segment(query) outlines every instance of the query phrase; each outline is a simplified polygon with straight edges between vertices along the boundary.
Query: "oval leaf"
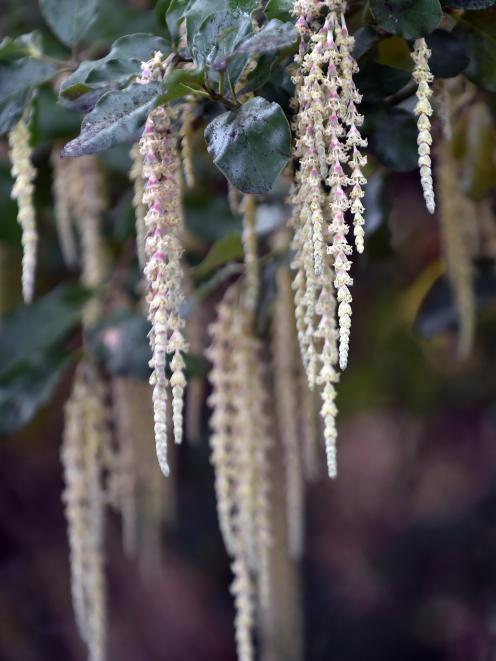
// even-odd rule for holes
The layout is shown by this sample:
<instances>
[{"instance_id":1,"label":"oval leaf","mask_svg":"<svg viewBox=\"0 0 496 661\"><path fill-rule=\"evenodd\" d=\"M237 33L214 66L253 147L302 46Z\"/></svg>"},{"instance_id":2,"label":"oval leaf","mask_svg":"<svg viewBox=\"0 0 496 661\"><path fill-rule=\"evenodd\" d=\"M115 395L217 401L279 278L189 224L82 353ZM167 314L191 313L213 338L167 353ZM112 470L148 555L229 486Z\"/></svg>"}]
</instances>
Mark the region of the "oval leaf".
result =
<instances>
[{"instance_id":1,"label":"oval leaf","mask_svg":"<svg viewBox=\"0 0 496 661\"><path fill-rule=\"evenodd\" d=\"M145 85L135 83L123 90L105 94L90 113L84 118L81 129L81 133L77 138L66 144L62 152L63 157L72 157L95 153L108 149L114 145L119 143L133 140L145 121L148 114L154 106L159 95L160 89L160 83L152 82Z\"/></svg>"},{"instance_id":2,"label":"oval leaf","mask_svg":"<svg viewBox=\"0 0 496 661\"><path fill-rule=\"evenodd\" d=\"M47 81L54 75L55 69L51 65L29 58L24 58L11 62L0 63L0 134L8 132L18 120L21 115L34 87Z\"/></svg>"},{"instance_id":3,"label":"oval leaf","mask_svg":"<svg viewBox=\"0 0 496 661\"><path fill-rule=\"evenodd\" d=\"M449 78L457 76L465 70L469 64L469 60L463 41L456 35L445 30L436 30L426 38L428 47L432 50L429 64L431 71L435 77L444 78Z\"/></svg>"},{"instance_id":4,"label":"oval leaf","mask_svg":"<svg viewBox=\"0 0 496 661\"><path fill-rule=\"evenodd\" d=\"M95 18L98 5L98 0L40 0L40 7L44 17L50 27L59 39L66 45L71 47L78 43L78 42L88 29Z\"/></svg>"},{"instance_id":5,"label":"oval leaf","mask_svg":"<svg viewBox=\"0 0 496 661\"><path fill-rule=\"evenodd\" d=\"M373 14L380 27L391 33L400 35L407 39L415 39L426 35L433 31L439 24L443 15L442 9L438 0L371 0L370 5Z\"/></svg>"},{"instance_id":6,"label":"oval leaf","mask_svg":"<svg viewBox=\"0 0 496 661\"><path fill-rule=\"evenodd\" d=\"M238 110L227 112L214 119L206 128L205 135L208 150L217 166L234 186L246 193L261 193L269 191L278 176L289 160L291 153L291 136L288 122L280 106L276 103L272 103L260 97L256 97L245 104Z\"/></svg>"}]
</instances>

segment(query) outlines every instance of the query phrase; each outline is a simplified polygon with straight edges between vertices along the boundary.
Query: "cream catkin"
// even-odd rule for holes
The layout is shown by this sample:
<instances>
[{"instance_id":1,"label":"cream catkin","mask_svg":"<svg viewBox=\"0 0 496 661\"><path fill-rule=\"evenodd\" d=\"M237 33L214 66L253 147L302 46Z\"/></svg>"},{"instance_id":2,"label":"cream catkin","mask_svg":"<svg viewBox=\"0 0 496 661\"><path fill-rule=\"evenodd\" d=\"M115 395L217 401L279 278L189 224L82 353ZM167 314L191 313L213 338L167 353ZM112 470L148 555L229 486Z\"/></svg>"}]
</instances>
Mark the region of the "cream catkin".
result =
<instances>
[{"instance_id":1,"label":"cream catkin","mask_svg":"<svg viewBox=\"0 0 496 661\"><path fill-rule=\"evenodd\" d=\"M145 217L146 235L146 259L145 274L148 285L148 314L152 327L150 338L153 355L151 359L156 441L159 463L164 474L168 475L166 419L167 380L165 371L167 354L172 354L170 384L172 388L174 437L177 444L182 440L182 415L184 390L186 383L184 372L185 365L183 355L187 348L183 334L184 322L180 313L183 297L181 286L182 271L181 262L182 249L179 238L181 219L181 203L178 181L180 163L172 130L169 110L160 106L149 115L140 144L140 149L144 159L143 170L145 189L143 200L148 210Z\"/></svg>"},{"instance_id":2,"label":"cream catkin","mask_svg":"<svg viewBox=\"0 0 496 661\"><path fill-rule=\"evenodd\" d=\"M143 159L139 149L139 144L134 144L130 151L131 165L129 177L133 185L134 192L132 201L135 212L136 241L138 260L143 269L146 261L145 248L145 218L146 210L143 201L144 188L143 175Z\"/></svg>"},{"instance_id":3,"label":"cream catkin","mask_svg":"<svg viewBox=\"0 0 496 661\"><path fill-rule=\"evenodd\" d=\"M35 220L35 212L33 200L34 190L34 182L36 171L31 162L30 132L26 117L24 115L17 123L10 132L8 138L10 150L11 170L14 181L11 195L18 203L18 214L17 218L22 230L22 245L23 249L22 268L22 292L24 301L29 304L33 299L38 237Z\"/></svg>"},{"instance_id":4,"label":"cream catkin","mask_svg":"<svg viewBox=\"0 0 496 661\"><path fill-rule=\"evenodd\" d=\"M350 275L352 249L346 238L349 231L345 213L351 213L356 250L360 253L364 248L363 186L367 182L362 171L367 161L361 150L367 144L358 131L364 119L356 109L362 98L354 85L353 74L359 70L352 54L354 39L348 33L344 16L345 2L339 0L316 3L306 0L296 0L292 11L297 17L296 25L301 37L299 54L295 58L298 68L293 78L296 87L294 128L296 133L295 155L299 162L292 195L293 209L292 225L294 232L293 247L295 254L292 266L294 270L295 310L299 343L310 387L319 385L323 401L322 412L329 473L332 478L336 473L335 383L338 379L336 364L344 371L348 360L351 320L351 295L349 287L354 283ZM322 5L329 10L323 19L321 13Z\"/></svg>"},{"instance_id":5,"label":"cream catkin","mask_svg":"<svg viewBox=\"0 0 496 661\"><path fill-rule=\"evenodd\" d=\"M245 304L248 310L254 311L257 303L259 287L259 272L257 252L256 219L256 201L254 195L244 195L240 205L240 210L243 215L243 223L242 238L244 254L245 274L246 283L245 288Z\"/></svg>"},{"instance_id":6,"label":"cream catkin","mask_svg":"<svg viewBox=\"0 0 496 661\"><path fill-rule=\"evenodd\" d=\"M212 343L207 353L212 365L210 376L213 389L209 402L212 408L211 424L213 433L211 438L212 460L216 475L216 489L219 521L228 552L233 558L232 566L234 578L231 590L235 598L236 616L235 623L238 657L242 661L249 661L254 658L253 631L257 609L267 609L270 592L270 548L271 540L268 489L268 449L271 439L270 423L267 415L266 384L259 340L254 337L252 330L252 315L243 305L243 292L233 285L227 292L219 306L217 319L210 328Z\"/></svg>"},{"instance_id":7,"label":"cream catkin","mask_svg":"<svg viewBox=\"0 0 496 661\"><path fill-rule=\"evenodd\" d=\"M77 252L71 213L73 205L71 197L71 178L74 167L74 161L71 159L62 159L60 156L60 147L56 146L52 151L51 156L51 160L53 171L53 189L56 227L62 254L65 264L69 267L74 267L77 262Z\"/></svg>"},{"instance_id":8,"label":"cream catkin","mask_svg":"<svg viewBox=\"0 0 496 661\"><path fill-rule=\"evenodd\" d=\"M184 175L184 179L187 187L191 188L195 185L195 180L193 162L193 150L192 141L194 116L192 103L188 103L183 106L181 118L180 138L182 167Z\"/></svg>"},{"instance_id":9,"label":"cream catkin","mask_svg":"<svg viewBox=\"0 0 496 661\"><path fill-rule=\"evenodd\" d=\"M106 606L103 549L104 499L101 482L102 433L106 422L101 414L99 386L99 378L92 363L82 362L76 372L72 394L66 406L64 438L61 456L64 469L65 490L63 494L69 537L73 602L79 632L87 647L90 661L103 661L105 657Z\"/></svg>"},{"instance_id":10,"label":"cream catkin","mask_svg":"<svg viewBox=\"0 0 496 661\"><path fill-rule=\"evenodd\" d=\"M304 493L302 455L299 430L298 381L298 368L294 358L298 348L294 323L294 313L291 289L291 279L289 269L281 266L276 275L277 293L274 306L272 328L272 344L275 402L277 424L284 454L286 507L287 511L288 539L289 550L293 557L300 557L303 549L304 519Z\"/></svg>"},{"instance_id":11,"label":"cream catkin","mask_svg":"<svg viewBox=\"0 0 496 661\"><path fill-rule=\"evenodd\" d=\"M414 49L412 55L414 62L414 69L412 75L417 85L417 103L415 107L415 113L417 117L418 136L417 138L421 184L427 209L432 214L435 210L435 201L433 185L431 158L430 156L432 141L430 118L433 112L430 100L432 93L430 85L434 78L429 67L429 60L431 53L424 38L420 38L414 41Z\"/></svg>"},{"instance_id":12,"label":"cream catkin","mask_svg":"<svg viewBox=\"0 0 496 661\"><path fill-rule=\"evenodd\" d=\"M437 172L439 183L440 217L443 253L446 263L448 277L452 287L458 315L459 323L458 352L460 357L464 358L468 356L472 348L474 336L476 308L476 304L473 283L472 248L473 242L467 225L475 223L473 204L468 201L460 190L459 183L460 176L457 162L453 156L451 143L445 142L438 146L436 154L438 159Z\"/></svg>"}]
</instances>

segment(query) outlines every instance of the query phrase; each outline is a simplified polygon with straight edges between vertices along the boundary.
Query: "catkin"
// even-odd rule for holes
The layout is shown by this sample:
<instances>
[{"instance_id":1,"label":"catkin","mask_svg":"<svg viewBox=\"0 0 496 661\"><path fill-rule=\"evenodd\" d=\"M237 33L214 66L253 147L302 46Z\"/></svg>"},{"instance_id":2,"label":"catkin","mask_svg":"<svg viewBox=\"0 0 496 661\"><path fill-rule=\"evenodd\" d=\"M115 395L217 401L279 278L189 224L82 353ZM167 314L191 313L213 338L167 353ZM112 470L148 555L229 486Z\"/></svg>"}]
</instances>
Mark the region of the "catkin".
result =
<instances>
[{"instance_id":1,"label":"catkin","mask_svg":"<svg viewBox=\"0 0 496 661\"><path fill-rule=\"evenodd\" d=\"M104 498L102 487L102 443L106 422L101 409L101 385L94 366L87 362L81 362L76 372L72 394L66 406L64 438L61 456L64 469L65 488L63 495L67 522L70 549L72 594L76 620L80 634L87 646L90 661L103 661L105 657L106 608L103 548Z\"/></svg>"},{"instance_id":2,"label":"catkin","mask_svg":"<svg viewBox=\"0 0 496 661\"><path fill-rule=\"evenodd\" d=\"M459 188L459 169L452 152L452 146L448 141L438 146L437 153L438 162L437 171L439 183L440 217L443 254L446 262L447 274L452 287L459 321L458 353L461 358L467 357L472 349L474 337L476 306L473 279L472 251L473 245L470 229L476 222L474 205L467 200Z\"/></svg>"},{"instance_id":3,"label":"catkin","mask_svg":"<svg viewBox=\"0 0 496 661\"><path fill-rule=\"evenodd\" d=\"M417 139L418 147L418 162L420 170L421 184L427 209L432 214L435 210L435 201L433 184L431 158L430 156L432 141L430 118L432 114L432 107L430 101L432 94L430 84L434 79L429 67L429 60L431 53L424 38L415 40L412 56L414 63L413 77L417 85L417 103L415 107L415 112L417 119L418 135Z\"/></svg>"},{"instance_id":4,"label":"catkin","mask_svg":"<svg viewBox=\"0 0 496 661\"><path fill-rule=\"evenodd\" d=\"M62 159L60 156L60 149L57 145L52 151L51 156L51 160L53 171L53 189L56 226L62 255L65 263L68 267L74 267L77 262L77 251L71 215L73 203L71 197L71 182L72 172L74 168L74 161L70 159Z\"/></svg>"},{"instance_id":5,"label":"catkin","mask_svg":"<svg viewBox=\"0 0 496 661\"><path fill-rule=\"evenodd\" d=\"M292 556L297 557L301 556L303 545L304 490L303 481L302 453L300 442L298 412L298 368L294 360L297 345L289 268L283 267L278 270L276 278L277 290L273 314L272 333L272 346L276 417L284 455L286 500L289 550Z\"/></svg>"},{"instance_id":6,"label":"catkin","mask_svg":"<svg viewBox=\"0 0 496 661\"><path fill-rule=\"evenodd\" d=\"M144 268L146 259L145 250L145 218L146 210L143 201L144 188L143 175L143 160L139 149L139 145L135 144L130 150L130 154L132 165L129 173L129 177L133 185L134 192L132 201L135 212L136 241L138 260L141 267Z\"/></svg>"},{"instance_id":7,"label":"catkin","mask_svg":"<svg viewBox=\"0 0 496 661\"><path fill-rule=\"evenodd\" d=\"M240 205L240 210L243 215L243 227L242 236L244 253L245 275L246 282L245 289L245 305L249 310L254 311L257 303L259 287L259 273L257 253L256 218L256 201L253 195L244 195Z\"/></svg>"},{"instance_id":8,"label":"catkin","mask_svg":"<svg viewBox=\"0 0 496 661\"><path fill-rule=\"evenodd\" d=\"M271 441L271 430L267 412L266 382L261 354L262 348L252 329L252 313L244 307L244 293L233 285L227 292L218 307L217 319L210 328L212 342L208 352L212 367L209 377L213 388L209 403L212 408L211 427L212 462L215 470L218 516L227 551L232 557L234 579L231 590L235 598L236 615L235 624L238 658L243 661L254 659L253 632L256 612L261 612L268 607L270 596L270 548L271 542L269 500L268 449Z\"/></svg>"},{"instance_id":9,"label":"catkin","mask_svg":"<svg viewBox=\"0 0 496 661\"><path fill-rule=\"evenodd\" d=\"M18 214L17 218L22 230L22 245L23 249L22 268L22 292L24 301L29 304L33 299L38 237L35 220L35 212L33 199L36 171L31 162L30 134L27 120L24 115L17 123L10 132L8 138L10 150L11 170L14 181L11 195L18 203Z\"/></svg>"},{"instance_id":10,"label":"catkin","mask_svg":"<svg viewBox=\"0 0 496 661\"><path fill-rule=\"evenodd\" d=\"M310 0L295 0L293 7L301 45L295 59L297 68L293 76L295 95L293 106L296 112L293 125L296 135L294 154L298 162L291 198L293 212L290 224L293 229L292 247L295 255L292 264L295 275L293 282L297 336L310 389L319 386L323 402L321 413L323 419L329 475L336 475L336 427L335 384L338 379L336 367L345 370L348 360L352 308L350 287L353 283L350 273L352 248L347 239L350 228L346 216L350 214L357 253L364 252L364 209L362 201L366 181L363 171L367 159L361 152L367 143L360 133L363 118L356 109L362 98L353 82L358 66L352 54L355 39L349 35L345 20L345 1L315 3ZM327 7L327 13L321 12L322 6Z\"/></svg>"}]
</instances>

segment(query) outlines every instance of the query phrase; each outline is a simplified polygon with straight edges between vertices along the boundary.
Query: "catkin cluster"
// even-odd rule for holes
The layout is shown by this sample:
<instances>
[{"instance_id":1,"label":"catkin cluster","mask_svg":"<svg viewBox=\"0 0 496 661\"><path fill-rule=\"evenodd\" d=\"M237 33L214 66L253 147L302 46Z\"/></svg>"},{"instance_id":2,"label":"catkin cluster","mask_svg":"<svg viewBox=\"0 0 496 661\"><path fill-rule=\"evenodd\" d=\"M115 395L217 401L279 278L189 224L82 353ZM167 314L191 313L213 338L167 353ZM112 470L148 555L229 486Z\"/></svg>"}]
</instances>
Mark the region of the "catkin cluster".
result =
<instances>
[{"instance_id":1,"label":"catkin cluster","mask_svg":"<svg viewBox=\"0 0 496 661\"><path fill-rule=\"evenodd\" d=\"M179 181L180 163L169 111L160 106L149 115L140 144L140 150L143 156L143 175L145 182L143 201L147 208L145 219L146 237L145 245L146 265L144 270L148 288L147 298L149 319L152 326L150 340L153 354L151 359L156 443L159 463L164 474L168 475L166 406L168 381L166 375L167 353L172 355L170 366L172 373L170 380L173 400L173 425L175 442L180 443L182 438L182 415L184 390L186 383L184 372L185 365L183 355L188 348L183 334L184 322L180 310L183 303L183 295L181 287L182 273L181 261L182 249L179 236L181 227L181 202Z\"/></svg>"},{"instance_id":2,"label":"catkin cluster","mask_svg":"<svg viewBox=\"0 0 496 661\"><path fill-rule=\"evenodd\" d=\"M429 67L429 60L431 53L424 38L420 38L414 41L414 49L412 55L414 62L413 78L417 84L417 103L415 107L415 112L417 119L418 135L417 139L418 147L418 162L420 170L421 184L427 209L432 214L435 210L435 203L430 152L432 143L431 127L430 118L433 111L430 101L433 92L430 85L434 79Z\"/></svg>"},{"instance_id":3,"label":"catkin cluster","mask_svg":"<svg viewBox=\"0 0 496 661\"><path fill-rule=\"evenodd\" d=\"M90 661L103 661L105 657L105 638L106 616L103 545L104 523L104 496L102 488L102 457L108 423L102 403L101 383L93 364L82 361L76 372L72 394L66 405L64 438L61 455L64 471L65 488L63 493L69 540L73 605L79 633L87 646Z\"/></svg>"},{"instance_id":4,"label":"catkin cluster","mask_svg":"<svg viewBox=\"0 0 496 661\"><path fill-rule=\"evenodd\" d=\"M242 293L234 286L229 288L218 307L217 318L210 328L212 342L207 354L212 364L210 379L213 391L208 401L213 410L211 421L211 444L219 522L226 548L232 559L233 582L231 588L236 607L235 630L239 661L251 661L254 657L253 630L257 619L269 603L270 588L269 573L269 552L270 546L268 452L271 436L270 422L267 415L266 391L260 342L254 336L251 328L252 316L242 303Z\"/></svg>"},{"instance_id":5,"label":"catkin cluster","mask_svg":"<svg viewBox=\"0 0 496 661\"><path fill-rule=\"evenodd\" d=\"M367 182L362 171L367 159L360 150L367 145L359 130L364 118L356 110L361 98L352 79L358 67L352 54L354 39L348 33L344 16L345 1L312 2L308 0L295 0L293 11L297 18L296 25L301 37L299 54L295 57L298 67L293 79L296 87L294 128L296 133L295 156L298 162L291 198L293 209L292 225L294 233L292 246L295 254L292 266L295 273L293 285L299 344L310 387L319 386L323 403L321 412L323 419L329 475L336 476L335 384L338 379L337 364L342 371L347 366L351 321L351 294L349 288L353 282L350 273L352 248L347 239L350 228L346 218L347 212L351 216L356 249L361 253L364 248L363 186ZM321 15L325 6L327 15Z\"/></svg>"},{"instance_id":6,"label":"catkin cluster","mask_svg":"<svg viewBox=\"0 0 496 661\"><path fill-rule=\"evenodd\" d=\"M18 205L18 221L22 230L22 245L23 249L22 270L22 292L24 301L29 304L33 298L38 237L35 220L35 212L33 199L34 189L33 181L36 175L36 171L31 162L30 133L26 118L23 116L10 132L8 138L10 150L11 170L14 181L11 197L16 200Z\"/></svg>"}]
</instances>

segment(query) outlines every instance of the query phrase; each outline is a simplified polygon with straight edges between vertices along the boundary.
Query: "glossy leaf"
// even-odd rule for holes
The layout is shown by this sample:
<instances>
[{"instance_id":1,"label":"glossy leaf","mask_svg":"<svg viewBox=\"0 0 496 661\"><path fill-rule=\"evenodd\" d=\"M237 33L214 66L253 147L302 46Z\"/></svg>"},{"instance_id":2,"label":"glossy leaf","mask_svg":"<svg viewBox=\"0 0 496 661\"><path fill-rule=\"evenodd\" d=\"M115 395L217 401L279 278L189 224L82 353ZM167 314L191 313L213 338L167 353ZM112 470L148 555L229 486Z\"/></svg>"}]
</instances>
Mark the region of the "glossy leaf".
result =
<instances>
[{"instance_id":1,"label":"glossy leaf","mask_svg":"<svg viewBox=\"0 0 496 661\"><path fill-rule=\"evenodd\" d=\"M483 11L466 13L460 20L453 33L461 38L465 46L470 61L465 73L474 83L490 91L496 91L496 14L493 9Z\"/></svg>"},{"instance_id":2,"label":"glossy leaf","mask_svg":"<svg viewBox=\"0 0 496 661\"><path fill-rule=\"evenodd\" d=\"M151 34L139 33L124 36L115 41L107 55L97 60L84 62L63 82L60 95L72 101L100 87L107 88L107 81L113 81L119 85L125 84L131 76L139 74L141 62L150 59L155 51L160 51L166 54L170 51L170 44L164 39Z\"/></svg>"},{"instance_id":3,"label":"glossy leaf","mask_svg":"<svg viewBox=\"0 0 496 661\"><path fill-rule=\"evenodd\" d=\"M355 78L357 86L365 101L375 101L380 100L397 92L405 86L410 81L411 77L409 72L404 70L388 66L374 62L370 62L360 69Z\"/></svg>"},{"instance_id":4,"label":"glossy leaf","mask_svg":"<svg viewBox=\"0 0 496 661\"><path fill-rule=\"evenodd\" d=\"M258 54L289 48L298 42L298 34L293 24L289 22L284 23L277 19L272 19L259 31L251 35L240 44L236 50L239 53L246 53L251 55Z\"/></svg>"},{"instance_id":5,"label":"glossy leaf","mask_svg":"<svg viewBox=\"0 0 496 661\"><path fill-rule=\"evenodd\" d=\"M194 60L198 67L212 66L216 69L225 69L227 65L227 58L232 55L245 36L251 31L251 20L249 14L243 12L226 10L210 14L202 23L191 44L191 51ZM238 66L237 76L242 71Z\"/></svg>"},{"instance_id":6,"label":"glossy leaf","mask_svg":"<svg viewBox=\"0 0 496 661\"><path fill-rule=\"evenodd\" d=\"M202 85L204 77L203 71L187 69L175 69L163 79L161 86L161 92L159 100L162 103L168 102L190 94L206 94Z\"/></svg>"},{"instance_id":7,"label":"glossy leaf","mask_svg":"<svg viewBox=\"0 0 496 661\"><path fill-rule=\"evenodd\" d=\"M228 262L234 260L243 258L243 248L240 235L239 233L232 232L215 243L200 264L193 269L192 273L195 279L202 279L210 275L214 271Z\"/></svg>"},{"instance_id":8,"label":"glossy leaf","mask_svg":"<svg viewBox=\"0 0 496 661\"><path fill-rule=\"evenodd\" d=\"M65 369L69 363L68 357L62 353L56 352L51 352L45 355L36 354L27 358L25 363L16 370L0 378L0 435L13 434L31 421L40 408L49 401Z\"/></svg>"},{"instance_id":9,"label":"glossy leaf","mask_svg":"<svg viewBox=\"0 0 496 661\"><path fill-rule=\"evenodd\" d=\"M379 36L376 30L370 26L365 26L358 29L354 35L355 41L353 51L353 55L356 60L361 57L378 42Z\"/></svg>"},{"instance_id":10,"label":"glossy leaf","mask_svg":"<svg viewBox=\"0 0 496 661\"><path fill-rule=\"evenodd\" d=\"M364 126L364 132L369 141L369 148L383 164L396 171L409 171L417 168L417 129L414 115L406 110L384 103L373 105L366 114L366 120Z\"/></svg>"},{"instance_id":11,"label":"glossy leaf","mask_svg":"<svg viewBox=\"0 0 496 661\"><path fill-rule=\"evenodd\" d=\"M80 156L103 151L120 142L132 141L143 125L148 114L156 103L160 90L160 83L152 82L146 85L135 83L123 90L105 94L99 101L93 110L83 119L80 136L65 145L61 156L67 157Z\"/></svg>"},{"instance_id":12,"label":"glossy leaf","mask_svg":"<svg viewBox=\"0 0 496 661\"><path fill-rule=\"evenodd\" d=\"M438 0L371 0L370 7L379 26L388 32L400 35L407 39L413 39L427 35L438 27L443 15L441 6Z\"/></svg>"},{"instance_id":13,"label":"glossy leaf","mask_svg":"<svg viewBox=\"0 0 496 661\"><path fill-rule=\"evenodd\" d=\"M193 0L184 15L186 20L187 41L190 49L200 28L200 27L207 17L216 12L221 12L225 11L250 13L260 4L255 0Z\"/></svg>"},{"instance_id":14,"label":"glossy leaf","mask_svg":"<svg viewBox=\"0 0 496 661\"><path fill-rule=\"evenodd\" d=\"M9 131L19 119L31 94L34 87L47 81L55 74L55 68L48 64L31 58L24 58L11 62L0 62L0 134Z\"/></svg>"},{"instance_id":15,"label":"glossy leaf","mask_svg":"<svg viewBox=\"0 0 496 661\"><path fill-rule=\"evenodd\" d=\"M455 9L478 10L487 8L495 5L496 0L441 0L443 7L451 8Z\"/></svg>"},{"instance_id":16,"label":"glossy leaf","mask_svg":"<svg viewBox=\"0 0 496 661\"><path fill-rule=\"evenodd\" d=\"M269 0L265 7L264 12L268 19L278 19L284 22L290 21L294 18L292 13L293 5L293 0Z\"/></svg>"},{"instance_id":17,"label":"glossy leaf","mask_svg":"<svg viewBox=\"0 0 496 661\"><path fill-rule=\"evenodd\" d=\"M17 59L23 57L38 57L42 54L41 43L41 38L39 32L34 32L22 35L16 38L6 37L0 42L0 60L6 60Z\"/></svg>"},{"instance_id":18,"label":"glossy leaf","mask_svg":"<svg viewBox=\"0 0 496 661\"><path fill-rule=\"evenodd\" d=\"M52 30L61 41L68 46L73 46L77 44L86 32L95 18L98 6L98 0L39 0L41 10L45 19Z\"/></svg>"},{"instance_id":19,"label":"glossy leaf","mask_svg":"<svg viewBox=\"0 0 496 661\"><path fill-rule=\"evenodd\" d=\"M469 61L463 41L455 34L442 30L436 30L426 38L428 47L431 49L431 56L429 62L430 69L435 77L442 78L449 78L457 76L467 68Z\"/></svg>"},{"instance_id":20,"label":"glossy leaf","mask_svg":"<svg viewBox=\"0 0 496 661\"><path fill-rule=\"evenodd\" d=\"M0 321L0 371L1 375L9 373L25 362L27 356L43 353L53 347L64 338L79 323L84 305L89 299L91 293L78 286L61 286L29 305L21 304L8 316Z\"/></svg>"},{"instance_id":21,"label":"glossy leaf","mask_svg":"<svg viewBox=\"0 0 496 661\"><path fill-rule=\"evenodd\" d=\"M289 160L291 153L291 136L288 122L279 104L269 102L259 96L250 100L238 110L227 112L214 119L204 131L208 150L217 166L234 186L246 193L260 193L269 191L278 176Z\"/></svg>"}]
</instances>

